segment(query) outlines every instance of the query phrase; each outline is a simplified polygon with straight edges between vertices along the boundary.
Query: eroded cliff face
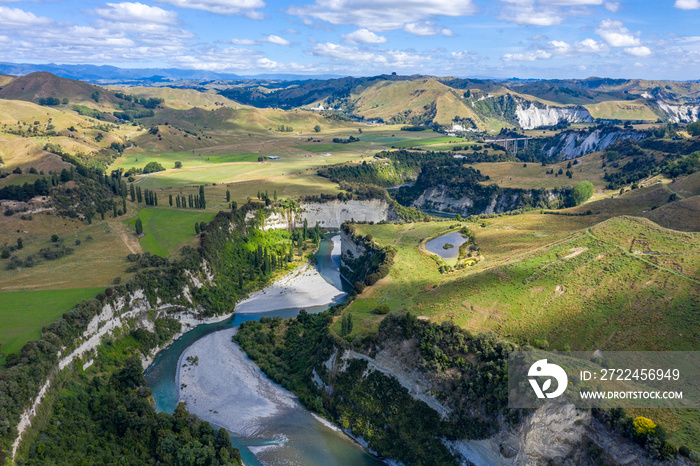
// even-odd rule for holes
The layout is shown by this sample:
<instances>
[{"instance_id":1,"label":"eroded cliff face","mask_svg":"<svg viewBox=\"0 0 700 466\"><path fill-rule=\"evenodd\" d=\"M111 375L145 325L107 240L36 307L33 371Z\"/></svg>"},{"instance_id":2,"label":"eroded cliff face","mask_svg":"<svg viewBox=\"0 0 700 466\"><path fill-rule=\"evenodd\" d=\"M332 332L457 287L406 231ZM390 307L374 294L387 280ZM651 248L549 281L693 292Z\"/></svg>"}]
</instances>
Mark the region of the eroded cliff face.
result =
<instances>
[{"instance_id":1,"label":"eroded cliff face","mask_svg":"<svg viewBox=\"0 0 700 466\"><path fill-rule=\"evenodd\" d=\"M466 196L457 198L450 195L449 190L443 186L437 186L426 189L410 206L426 211L455 214L459 214L463 216L484 214L501 213L523 207L523 201L530 201L533 195L528 191L505 189L492 193L487 199L480 199ZM556 197L553 193L547 193L544 201L549 202L555 201Z\"/></svg>"},{"instance_id":2,"label":"eroded cliff face","mask_svg":"<svg viewBox=\"0 0 700 466\"><path fill-rule=\"evenodd\" d=\"M687 105L679 104L671 104L658 99L656 103L662 111L666 113L670 122L675 123L692 123L699 120L700 115L700 105L686 104Z\"/></svg>"},{"instance_id":3,"label":"eroded cliff face","mask_svg":"<svg viewBox=\"0 0 700 466\"><path fill-rule=\"evenodd\" d=\"M220 316L207 319L201 318L198 307L192 299L191 291L205 285L212 285L212 277L207 262L201 262L202 270L196 274L186 271L188 282L181 291L176 304L162 302L159 297L156 304L150 303L143 289L137 289L112 299L105 303L98 314L92 317L81 337L72 348L64 348L59 355L57 370L61 371L73 363L79 364L84 370L92 365L98 346L108 337L126 327L131 330L142 328L153 331L155 319L167 317L178 320L182 326L181 331L172 338L178 339L183 333L200 324L222 320L229 316ZM39 406L42 402L52 384L49 376L30 406L21 415L17 427L18 435L13 444L12 459L16 455L21 441L26 431L30 426ZM144 369L150 365L161 347L155 347L149 354L141 356Z\"/></svg>"},{"instance_id":4,"label":"eroded cliff face","mask_svg":"<svg viewBox=\"0 0 700 466\"><path fill-rule=\"evenodd\" d=\"M273 212L267 219L264 227L266 230L275 228L288 229L302 226L305 219L309 227L313 227L318 223L321 228L328 228L337 229L344 223L349 221L374 222L398 220L398 217L390 205L383 199L372 199L370 200L352 200L346 201L334 200L326 202L310 203L302 203L297 211L281 211Z\"/></svg>"},{"instance_id":5,"label":"eroded cliff face","mask_svg":"<svg viewBox=\"0 0 700 466\"><path fill-rule=\"evenodd\" d=\"M532 102L523 101L519 103L516 109L516 117L522 129L526 130L546 126L552 126L564 121L571 123L590 122L594 121L588 110L581 106L567 107L552 107L544 105L539 105Z\"/></svg>"},{"instance_id":6,"label":"eroded cliff face","mask_svg":"<svg viewBox=\"0 0 700 466\"><path fill-rule=\"evenodd\" d=\"M510 465L545 465L554 464L572 466L590 463L593 455L598 456L604 464L631 465L650 465L655 464L640 446L610 430L591 415L590 411L580 410L570 404L553 401L531 413L515 427L504 427L495 435L485 440L461 440L445 442L452 453L463 462L470 462L477 466Z\"/></svg>"},{"instance_id":7,"label":"eroded cliff face","mask_svg":"<svg viewBox=\"0 0 700 466\"><path fill-rule=\"evenodd\" d=\"M628 139L642 140L649 136L649 133L643 131L625 130L613 127L607 128L600 128L590 131L567 131L561 133L542 147L542 151L549 157L564 160L571 159L595 152L603 150L618 141Z\"/></svg>"}]
</instances>

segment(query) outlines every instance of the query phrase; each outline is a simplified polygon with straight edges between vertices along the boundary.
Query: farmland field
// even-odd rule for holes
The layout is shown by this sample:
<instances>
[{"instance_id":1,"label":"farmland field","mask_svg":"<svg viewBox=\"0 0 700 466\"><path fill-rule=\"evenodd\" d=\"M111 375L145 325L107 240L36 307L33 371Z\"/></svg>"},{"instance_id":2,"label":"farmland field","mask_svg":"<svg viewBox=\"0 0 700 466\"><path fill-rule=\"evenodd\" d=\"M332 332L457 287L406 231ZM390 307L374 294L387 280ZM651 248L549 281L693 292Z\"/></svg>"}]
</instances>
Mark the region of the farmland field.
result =
<instances>
[{"instance_id":1,"label":"farmland field","mask_svg":"<svg viewBox=\"0 0 700 466\"><path fill-rule=\"evenodd\" d=\"M142 220L144 236L139 240L144 251L164 257L168 257L173 252L181 246L194 238L196 233L194 227L195 223L209 222L216 216L212 212L192 210L179 210L159 208L144 208L139 212L138 217ZM125 222L130 226L130 229L133 233L136 217Z\"/></svg>"},{"instance_id":2,"label":"farmland field","mask_svg":"<svg viewBox=\"0 0 700 466\"><path fill-rule=\"evenodd\" d=\"M300 156L292 158L284 158L263 162L248 162L214 165L215 166L161 172L141 178L143 179L137 184L143 188L155 189L164 188L183 188L189 186L198 186L204 184L219 183L230 183L276 177L297 173L307 170L320 168L328 165L356 160L360 158L357 154L335 154L330 157L319 157L305 158Z\"/></svg>"},{"instance_id":3,"label":"farmland field","mask_svg":"<svg viewBox=\"0 0 700 466\"><path fill-rule=\"evenodd\" d=\"M105 289L103 288L82 288L78 289L47 290L22 292L0 292L0 351L3 355L2 360L9 354L19 351L25 343L39 338L41 333L40 328L54 321L66 312L70 310L79 302L93 297Z\"/></svg>"}]
</instances>

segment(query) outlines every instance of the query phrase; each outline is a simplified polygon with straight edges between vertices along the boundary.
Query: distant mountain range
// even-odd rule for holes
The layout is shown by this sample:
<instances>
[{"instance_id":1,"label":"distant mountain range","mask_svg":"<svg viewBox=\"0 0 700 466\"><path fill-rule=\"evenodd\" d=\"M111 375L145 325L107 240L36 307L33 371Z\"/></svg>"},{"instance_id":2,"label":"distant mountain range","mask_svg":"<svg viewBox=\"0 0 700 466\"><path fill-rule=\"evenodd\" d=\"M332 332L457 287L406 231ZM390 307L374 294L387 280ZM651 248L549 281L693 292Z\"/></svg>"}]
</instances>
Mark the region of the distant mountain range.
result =
<instances>
[{"instance_id":1,"label":"distant mountain range","mask_svg":"<svg viewBox=\"0 0 700 466\"><path fill-rule=\"evenodd\" d=\"M420 75L404 76L394 74L369 77L349 77L326 79L288 75L260 75L254 78L205 72L153 69L130 70L107 66L73 65L62 73L89 74L88 78L66 78L49 71L23 73L38 65L5 65L0 66L0 89L0 99L21 100L50 105L112 103L122 112L125 106L134 111L134 103L127 105L114 89L99 84L121 84L131 87L137 95L172 99L174 90L208 96L208 103L215 96L228 102L264 108L332 110L336 119L345 116L402 125L441 125L449 131L457 132L470 130L497 131L505 126L524 130L563 124L616 120L652 122L691 123L700 118L700 84L689 82L594 78L579 80L515 80L503 81ZM186 102L195 98L191 95Z\"/></svg>"},{"instance_id":2,"label":"distant mountain range","mask_svg":"<svg viewBox=\"0 0 700 466\"><path fill-rule=\"evenodd\" d=\"M319 75L271 74L262 74L249 76L198 70L187 70L171 68L143 68L139 69L125 68L103 65L37 64L0 62L0 73L15 76L21 76L36 72L49 72L60 77L102 84L111 83L131 83L136 82L142 84L153 82L191 80L197 81L218 80L285 80L322 80L342 77L329 74Z\"/></svg>"}]
</instances>

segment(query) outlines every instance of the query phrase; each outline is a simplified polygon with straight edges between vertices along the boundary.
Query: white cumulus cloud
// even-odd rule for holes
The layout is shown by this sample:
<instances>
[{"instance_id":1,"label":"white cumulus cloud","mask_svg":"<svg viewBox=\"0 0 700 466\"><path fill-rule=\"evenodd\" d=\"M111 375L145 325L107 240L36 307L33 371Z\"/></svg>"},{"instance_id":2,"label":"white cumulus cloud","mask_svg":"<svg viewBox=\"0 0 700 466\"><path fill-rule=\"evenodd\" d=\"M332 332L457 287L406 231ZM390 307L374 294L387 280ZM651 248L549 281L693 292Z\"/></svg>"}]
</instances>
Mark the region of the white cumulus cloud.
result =
<instances>
[{"instance_id":1,"label":"white cumulus cloud","mask_svg":"<svg viewBox=\"0 0 700 466\"><path fill-rule=\"evenodd\" d=\"M553 8L547 6L543 8L537 7L533 4L527 4L530 2L524 2L520 3L510 2L514 4L506 8L500 15L500 19L521 25L530 26L549 26L561 24L563 20L563 15L559 9Z\"/></svg>"},{"instance_id":2,"label":"white cumulus cloud","mask_svg":"<svg viewBox=\"0 0 700 466\"><path fill-rule=\"evenodd\" d=\"M622 22L606 19L601 22L595 32L599 35L610 45L614 47L632 47L641 45L641 42L639 38L631 33L627 28L625 28Z\"/></svg>"},{"instance_id":3,"label":"white cumulus cloud","mask_svg":"<svg viewBox=\"0 0 700 466\"><path fill-rule=\"evenodd\" d=\"M329 58L347 61L368 61L376 59L376 55L368 51L363 51L357 48L345 46L328 42L317 44L311 51L312 55Z\"/></svg>"},{"instance_id":4,"label":"white cumulus cloud","mask_svg":"<svg viewBox=\"0 0 700 466\"><path fill-rule=\"evenodd\" d=\"M700 0L676 0L674 6L676 8L685 10L689 10L700 9Z\"/></svg>"},{"instance_id":5,"label":"white cumulus cloud","mask_svg":"<svg viewBox=\"0 0 700 466\"><path fill-rule=\"evenodd\" d=\"M125 2L121 3L107 3L105 7L99 8L94 11L103 18L119 22L136 23L176 24L178 20L175 12L165 10L161 8L147 5L140 3Z\"/></svg>"},{"instance_id":6,"label":"white cumulus cloud","mask_svg":"<svg viewBox=\"0 0 700 466\"><path fill-rule=\"evenodd\" d=\"M635 47L625 48L624 51L629 54L635 56L640 57L644 57L648 56L652 54L652 52L648 47L644 46L637 46L639 47Z\"/></svg>"},{"instance_id":7,"label":"white cumulus cloud","mask_svg":"<svg viewBox=\"0 0 700 466\"><path fill-rule=\"evenodd\" d=\"M267 37L262 40L262 41L285 46L290 45L289 41L279 36L275 35L268 35Z\"/></svg>"},{"instance_id":8,"label":"white cumulus cloud","mask_svg":"<svg viewBox=\"0 0 700 466\"><path fill-rule=\"evenodd\" d=\"M349 34L343 35L344 40L347 44L354 45L362 43L367 44L378 44L387 42L386 37L378 35L371 31L365 28L361 28Z\"/></svg>"},{"instance_id":9,"label":"white cumulus cloud","mask_svg":"<svg viewBox=\"0 0 700 466\"><path fill-rule=\"evenodd\" d=\"M157 0L161 3L167 3L182 8L197 9L219 14L229 15L236 14L244 14L252 19L262 19L262 13L256 10L265 6L264 0Z\"/></svg>"},{"instance_id":10,"label":"white cumulus cloud","mask_svg":"<svg viewBox=\"0 0 700 466\"><path fill-rule=\"evenodd\" d=\"M44 17L38 17L34 14L20 9L0 6L0 27L5 28L21 28L29 26L40 26L52 23L51 19Z\"/></svg>"},{"instance_id":11,"label":"white cumulus cloud","mask_svg":"<svg viewBox=\"0 0 700 466\"><path fill-rule=\"evenodd\" d=\"M403 27L404 31L414 35L423 36L431 36L439 34L446 36L451 36L454 34L450 29L442 28L431 22L427 21L422 21L424 22L408 23Z\"/></svg>"},{"instance_id":12,"label":"white cumulus cloud","mask_svg":"<svg viewBox=\"0 0 700 466\"><path fill-rule=\"evenodd\" d=\"M301 17L307 20L311 18L337 25L344 24L351 24L374 31L387 31L401 29L409 23L424 22L435 16L442 16L457 17L475 14L476 9L472 0L453 0L449 2L442 0L378 0L370 2L366 0L318 0L313 4L288 7L287 13Z\"/></svg>"},{"instance_id":13,"label":"white cumulus cloud","mask_svg":"<svg viewBox=\"0 0 700 466\"><path fill-rule=\"evenodd\" d=\"M552 57L552 53L544 50L536 50L523 53L506 54L502 57L504 61L509 62L524 61L528 61L530 62L538 60L548 59Z\"/></svg>"}]
</instances>

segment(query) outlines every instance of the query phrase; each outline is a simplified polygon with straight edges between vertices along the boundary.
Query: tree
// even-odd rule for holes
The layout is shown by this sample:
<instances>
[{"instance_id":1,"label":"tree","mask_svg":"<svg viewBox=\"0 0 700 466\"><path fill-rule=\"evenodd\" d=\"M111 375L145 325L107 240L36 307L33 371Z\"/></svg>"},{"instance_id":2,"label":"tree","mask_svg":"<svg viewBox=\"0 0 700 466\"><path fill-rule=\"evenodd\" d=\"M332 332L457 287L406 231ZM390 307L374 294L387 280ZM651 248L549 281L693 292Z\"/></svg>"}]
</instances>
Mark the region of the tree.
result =
<instances>
[{"instance_id":1,"label":"tree","mask_svg":"<svg viewBox=\"0 0 700 466\"><path fill-rule=\"evenodd\" d=\"M575 185L572 191L572 199L575 206L577 206L583 203L589 199L593 195L594 189L593 185L590 181L586 180Z\"/></svg>"},{"instance_id":2,"label":"tree","mask_svg":"<svg viewBox=\"0 0 700 466\"><path fill-rule=\"evenodd\" d=\"M230 190L227 189L226 194L226 201L229 202L230 202Z\"/></svg>"},{"instance_id":3,"label":"tree","mask_svg":"<svg viewBox=\"0 0 700 466\"><path fill-rule=\"evenodd\" d=\"M172 208L173 204L173 198L172 194L169 194L169 204Z\"/></svg>"},{"instance_id":4,"label":"tree","mask_svg":"<svg viewBox=\"0 0 700 466\"><path fill-rule=\"evenodd\" d=\"M157 162L149 162L143 169L142 173L147 174L161 171L165 170L163 166L159 163Z\"/></svg>"},{"instance_id":5,"label":"tree","mask_svg":"<svg viewBox=\"0 0 700 466\"><path fill-rule=\"evenodd\" d=\"M142 222L140 218L137 218L136 222L135 223L135 227L136 235L138 236L142 234L143 232L143 227Z\"/></svg>"},{"instance_id":6,"label":"tree","mask_svg":"<svg viewBox=\"0 0 700 466\"><path fill-rule=\"evenodd\" d=\"M17 249L23 249L23 242L22 238L17 237Z\"/></svg>"},{"instance_id":7,"label":"tree","mask_svg":"<svg viewBox=\"0 0 700 466\"><path fill-rule=\"evenodd\" d=\"M182 162L178 161L177 160L174 164L174 168L177 169L183 168L182 167Z\"/></svg>"},{"instance_id":8,"label":"tree","mask_svg":"<svg viewBox=\"0 0 700 466\"><path fill-rule=\"evenodd\" d=\"M687 132L693 136L700 136L700 121L697 121L687 126Z\"/></svg>"},{"instance_id":9,"label":"tree","mask_svg":"<svg viewBox=\"0 0 700 466\"><path fill-rule=\"evenodd\" d=\"M206 208L206 203L204 191L204 186L200 186L199 189L199 208L204 209Z\"/></svg>"},{"instance_id":10,"label":"tree","mask_svg":"<svg viewBox=\"0 0 700 466\"><path fill-rule=\"evenodd\" d=\"M321 130L321 126L317 124L317 125L314 126L314 131L316 132L320 132Z\"/></svg>"},{"instance_id":11,"label":"tree","mask_svg":"<svg viewBox=\"0 0 700 466\"><path fill-rule=\"evenodd\" d=\"M54 234L51 237L51 242L55 242L54 243L58 242L59 238L58 235Z\"/></svg>"},{"instance_id":12,"label":"tree","mask_svg":"<svg viewBox=\"0 0 700 466\"><path fill-rule=\"evenodd\" d=\"M346 336L352 333L353 325L352 316L353 315L349 314L348 315L344 317L341 321L341 336Z\"/></svg>"}]
</instances>

